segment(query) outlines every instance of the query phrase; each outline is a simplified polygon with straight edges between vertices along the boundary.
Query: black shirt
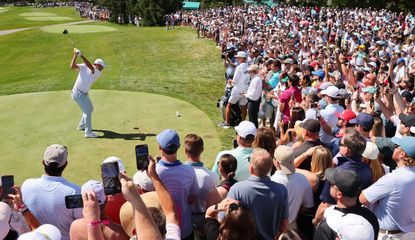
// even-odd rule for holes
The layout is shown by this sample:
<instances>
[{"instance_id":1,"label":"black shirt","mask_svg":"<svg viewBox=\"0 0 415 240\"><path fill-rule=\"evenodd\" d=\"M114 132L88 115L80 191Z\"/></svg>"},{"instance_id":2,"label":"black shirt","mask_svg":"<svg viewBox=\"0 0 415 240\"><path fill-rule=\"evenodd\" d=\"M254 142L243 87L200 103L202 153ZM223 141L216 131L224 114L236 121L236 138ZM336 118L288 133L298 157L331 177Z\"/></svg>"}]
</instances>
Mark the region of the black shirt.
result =
<instances>
[{"instance_id":1,"label":"black shirt","mask_svg":"<svg viewBox=\"0 0 415 240\"><path fill-rule=\"evenodd\" d=\"M306 141L298 147L294 149L293 148L293 152L290 157L290 158L294 159L293 160L309 149L316 146L321 145L323 144L318 140L319 141ZM311 156L307 158L299 165L299 167L298 168L310 171L311 169L311 161L312 157Z\"/></svg>"},{"instance_id":2,"label":"black shirt","mask_svg":"<svg viewBox=\"0 0 415 240\"><path fill-rule=\"evenodd\" d=\"M369 221L369 222L372 226L374 230L374 240L378 239L379 228L379 224L377 219L373 212L372 212L368 209L364 207L356 206L348 208L341 208L335 207L335 210L341 211L345 214L351 213L362 216L364 218ZM320 222L315 231L314 235L314 239L323 240L336 240L337 234L336 232L329 227L326 221L326 219L324 219L324 220Z\"/></svg>"}]
</instances>

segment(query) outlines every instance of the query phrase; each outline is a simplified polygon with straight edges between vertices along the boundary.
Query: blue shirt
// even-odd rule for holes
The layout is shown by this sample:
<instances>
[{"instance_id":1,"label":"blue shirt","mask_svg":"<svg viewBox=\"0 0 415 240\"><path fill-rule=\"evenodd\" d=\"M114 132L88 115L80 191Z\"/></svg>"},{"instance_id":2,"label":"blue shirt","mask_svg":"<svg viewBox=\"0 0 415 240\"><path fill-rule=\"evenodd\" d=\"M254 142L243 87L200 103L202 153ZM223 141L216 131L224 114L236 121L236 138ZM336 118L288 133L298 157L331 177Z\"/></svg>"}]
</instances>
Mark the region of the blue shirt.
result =
<instances>
[{"instance_id":1,"label":"blue shirt","mask_svg":"<svg viewBox=\"0 0 415 240\"><path fill-rule=\"evenodd\" d=\"M22 185L21 190L24 201L28 208L31 212L41 224L51 224L57 227L60 231L62 235L62 240L69 240L69 231L71 223L76 219L82 218L82 208L72 209L67 209L65 205L65 196L77 194L81 193L80 187L68 181L62 177L44 175L40 178L32 179L27 179Z\"/></svg>"},{"instance_id":2,"label":"blue shirt","mask_svg":"<svg viewBox=\"0 0 415 240\"><path fill-rule=\"evenodd\" d=\"M338 163L337 168L351 170L355 171L360 177L363 184L363 188L367 188L371 183L372 178L372 174L370 169L368 165L364 164L361 160L361 158L356 158L338 157ZM330 192L330 182L326 180L324 186L324 187L320 196L321 201L325 203L336 204L336 201L331 197Z\"/></svg>"},{"instance_id":3,"label":"blue shirt","mask_svg":"<svg viewBox=\"0 0 415 240\"><path fill-rule=\"evenodd\" d=\"M400 230L404 232L413 232L415 229L415 206L414 202L415 196L415 167L399 167L391 173L386 174L371 186L362 192L371 205L370 207L378 218L381 229L388 230Z\"/></svg>"},{"instance_id":4,"label":"blue shirt","mask_svg":"<svg viewBox=\"0 0 415 240\"><path fill-rule=\"evenodd\" d=\"M250 176L247 180L239 182L233 185L228 194L227 197L240 201L250 209L255 220L256 224L258 239L262 239L273 240L277 234L282 220L288 219L288 193L286 187L281 184L274 182L268 177L264 177Z\"/></svg>"},{"instance_id":5,"label":"blue shirt","mask_svg":"<svg viewBox=\"0 0 415 240\"><path fill-rule=\"evenodd\" d=\"M280 70L276 72L272 75L272 76L268 82L269 85L273 88L275 88L279 82L279 77L281 73L281 70Z\"/></svg>"}]
</instances>

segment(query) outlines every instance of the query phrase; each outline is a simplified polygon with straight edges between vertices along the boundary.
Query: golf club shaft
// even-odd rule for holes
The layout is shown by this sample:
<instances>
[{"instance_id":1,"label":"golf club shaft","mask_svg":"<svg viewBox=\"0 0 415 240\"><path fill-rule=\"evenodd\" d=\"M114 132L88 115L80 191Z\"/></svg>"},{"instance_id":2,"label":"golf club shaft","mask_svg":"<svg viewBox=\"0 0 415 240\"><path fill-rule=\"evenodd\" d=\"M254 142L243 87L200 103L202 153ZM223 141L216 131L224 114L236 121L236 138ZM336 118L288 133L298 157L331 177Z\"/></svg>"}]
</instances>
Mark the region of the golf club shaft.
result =
<instances>
[{"instance_id":1,"label":"golf club shaft","mask_svg":"<svg viewBox=\"0 0 415 240\"><path fill-rule=\"evenodd\" d=\"M76 48L74 43L72 39L69 35L68 33L67 35L70 40L73 47Z\"/></svg>"}]
</instances>

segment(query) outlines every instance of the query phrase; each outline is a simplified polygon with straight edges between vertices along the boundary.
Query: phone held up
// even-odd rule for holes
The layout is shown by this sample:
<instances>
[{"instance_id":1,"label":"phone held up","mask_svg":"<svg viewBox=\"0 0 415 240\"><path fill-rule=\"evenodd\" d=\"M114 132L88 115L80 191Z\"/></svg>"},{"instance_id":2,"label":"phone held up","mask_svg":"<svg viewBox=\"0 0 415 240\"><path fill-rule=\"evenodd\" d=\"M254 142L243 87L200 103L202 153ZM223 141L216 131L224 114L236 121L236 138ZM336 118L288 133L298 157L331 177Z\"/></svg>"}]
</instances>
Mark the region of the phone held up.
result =
<instances>
[{"instance_id":1,"label":"phone held up","mask_svg":"<svg viewBox=\"0 0 415 240\"><path fill-rule=\"evenodd\" d=\"M1 177L2 190L1 197L3 199L10 199L9 194L15 194L15 190L13 189L14 183L14 176L12 175L6 175Z\"/></svg>"},{"instance_id":2,"label":"phone held up","mask_svg":"<svg viewBox=\"0 0 415 240\"><path fill-rule=\"evenodd\" d=\"M109 163L105 163L101 165L101 174L103 182L105 194L108 195L114 195L121 192L121 185L120 181L118 177L119 171L118 163L116 162L111 162Z\"/></svg>"},{"instance_id":3,"label":"phone held up","mask_svg":"<svg viewBox=\"0 0 415 240\"><path fill-rule=\"evenodd\" d=\"M137 170L147 170L149 164L148 155L149 157L148 145L146 144L138 144L140 145L136 145L135 148L136 162Z\"/></svg>"},{"instance_id":4,"label":"phone held up","mask_svg":"<svg viewBox=\"0 0 415 240\"><path fill-rule=\"evenodd\" d=\"M67 209L82 208L83 208L83 201L82 196L81 194L77 194L75 195L71 195L65 196L65 204Z\"/></svg>"}]
</instances>

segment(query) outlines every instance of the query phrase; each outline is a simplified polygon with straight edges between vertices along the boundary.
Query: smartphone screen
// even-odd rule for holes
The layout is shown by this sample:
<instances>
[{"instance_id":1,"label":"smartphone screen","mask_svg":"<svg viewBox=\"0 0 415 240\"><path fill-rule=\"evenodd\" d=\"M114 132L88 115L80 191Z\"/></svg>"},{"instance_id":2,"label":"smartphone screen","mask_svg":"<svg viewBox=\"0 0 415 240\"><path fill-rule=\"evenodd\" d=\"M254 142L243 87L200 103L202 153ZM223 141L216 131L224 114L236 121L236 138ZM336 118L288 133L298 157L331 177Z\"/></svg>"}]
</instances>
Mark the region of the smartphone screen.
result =
<instances>
[{"instance_id":1,"label":"smartphone screen","mask_svg":"<svg viewBox=\"0 0 415 240\"><path fill-rule=\"evenodd\" d=\"M7 195L11 194L15 194L15 192L13 188L14 184L14 176L12 175L1 176L2 189L2 193L1 198L4 199L8 199L11 198Z\"/></svg>"},{"instance_id":2,"label":"smartphone screen","mask_svg":"<svg viewBox=\"0 0 415 240\"><path fill-rule=\"evenodd\" d=\"M71 195L65 196L65 204L67 209L80 208L84 207L83 206L83 202L81 193L76 195Z\"/></svg>"},{"instance_id":3,"label":"smartphone screen","mask_svg":"<svg viewBox=\"0 0 415 240\"><path fill-rule=\"evenodd\" d=\"M140 170L145 170L148 168L149 162L148 158L149 154L148 149L148 145L146 144L135 145L136 163L137 169Z\"/></svg>"},{"instance_id":4,"label":"smartphone screen","mask_svg":"<svg viewBox=\"0 0 415 240\"><path fill-rule=\"evenodd\" d=\"M114 162L110 163L105 163L101 165L101 175L103 180L104 190L106 195L114 195L121 192L121 184L118 178L119 170L118 164L117 162Z\"/></svg>"}]
</instances>

